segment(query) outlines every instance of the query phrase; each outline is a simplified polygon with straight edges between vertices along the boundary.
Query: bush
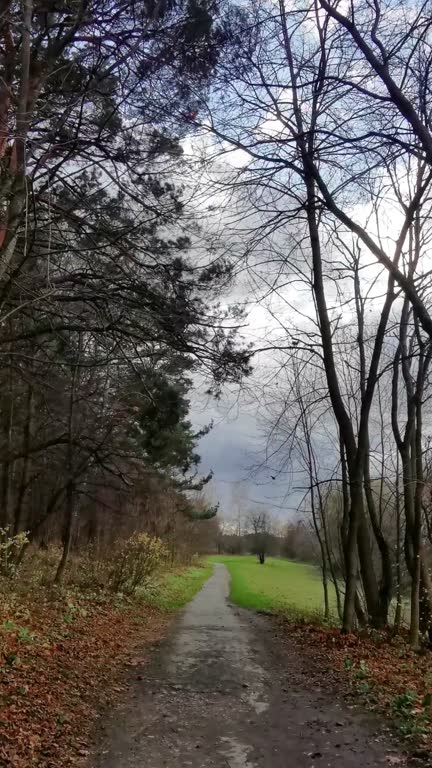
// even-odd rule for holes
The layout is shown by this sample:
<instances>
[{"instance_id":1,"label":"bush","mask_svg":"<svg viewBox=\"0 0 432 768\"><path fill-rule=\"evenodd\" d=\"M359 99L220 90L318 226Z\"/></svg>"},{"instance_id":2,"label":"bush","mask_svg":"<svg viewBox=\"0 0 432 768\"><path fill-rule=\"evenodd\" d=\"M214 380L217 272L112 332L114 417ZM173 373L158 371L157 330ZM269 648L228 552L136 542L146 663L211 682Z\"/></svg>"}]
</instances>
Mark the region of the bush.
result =
<instances>
[{"instance_id":1,"label":"bush","mask_svg":"<svg viewBox=\"0 0 432 768\"><path fill-rule=\"evenodd\" d=\"M150 578L167 559L170 554L160 538L152 537L145 533L136 533L127 540L121 544L115 555L112 569L109 578L109 583L112 590L118 592L122 592L126 594L134 594L138 588L146 586L149 582Z\"/></svg>"},{"instance_id":2,"label":"bush","mask_svg":"<svg viewBox=\"0 0 432 768\"><path fill-rule=\"evenodd\" d=\"M108 556L104 556L98 552L94 545L90 544L79 554L74 553L69 565L68 583L83 591L99 591L104 590L108 586L112 567L112 560L108 561Z\"/></svg>"},{"instance_id":3,"label":"bush","mask_svg":"<svg viewBox=\"0 0 432 768\"><path fill-rule=\"evenodd\" d=\"M23 579L32 588L52 586L51 585L62 554L62 548L56 544L51 544L46 548L41 548L36 545L29 547L22 566L23 574Z\"/></svg>"},{"instance_id":4,"label":"bush","mask_svg":"<svg viewBox=\"0 0 432 768\"><path fill-rule=\"evenodd\" d=\"M15 575L17 566L17 559L23 547L27 545L28 541L26 533L23 532L16 535L11 535L9 527L0 528L0 574L6 577L10 577Z\"/></svg>"}]
</instances>

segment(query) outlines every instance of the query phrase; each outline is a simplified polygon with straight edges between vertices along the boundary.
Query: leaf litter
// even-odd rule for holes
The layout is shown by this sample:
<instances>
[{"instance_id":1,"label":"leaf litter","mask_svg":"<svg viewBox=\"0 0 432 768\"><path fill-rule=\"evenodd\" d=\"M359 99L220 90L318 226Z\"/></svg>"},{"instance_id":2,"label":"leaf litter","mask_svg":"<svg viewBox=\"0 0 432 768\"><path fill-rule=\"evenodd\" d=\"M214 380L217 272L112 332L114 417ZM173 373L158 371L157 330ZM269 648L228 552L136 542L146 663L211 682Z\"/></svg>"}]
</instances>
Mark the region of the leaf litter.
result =
<instances>
[{"instance_id":1,"label":"leaf litter","mask_svg":"<svg viewBox=\"0 0 432 768\"><path fill-rule=\"evenodd\" d=\"M91 732L101 708L127 689L121 681L120 671L127 665L135 667L146 661L145 651L162 637L169 621L168 613L142 602L120 602L100 601L76 597L65 606L65 600L32 599L28 596L0 603L0 765L4 768L66 768L80 765L88 757Z\"/></svg>"},{"instance_id":2,"label":"leaf litter","mask_svg":"<svg viewBox=\"0 0 432 768\"><path fill-rule=\"evenodd\" d=\"M405 636L396 636L387 631L376 631L344 635L336 628L304 623L292 623L280 617L276 621L286 640L296 644L302 657L307 660L308 674L314 673L317 677L325 676L327 683L343 689L344 693L359 699L371 710L388 717L391 725L402 739L407 753L412 759L421 761L430 760L432 755L432 650L417 651L411 648ZM405 764L406 756L397 754L386 757L389 765Z\"/></svg>"}]
</instances>

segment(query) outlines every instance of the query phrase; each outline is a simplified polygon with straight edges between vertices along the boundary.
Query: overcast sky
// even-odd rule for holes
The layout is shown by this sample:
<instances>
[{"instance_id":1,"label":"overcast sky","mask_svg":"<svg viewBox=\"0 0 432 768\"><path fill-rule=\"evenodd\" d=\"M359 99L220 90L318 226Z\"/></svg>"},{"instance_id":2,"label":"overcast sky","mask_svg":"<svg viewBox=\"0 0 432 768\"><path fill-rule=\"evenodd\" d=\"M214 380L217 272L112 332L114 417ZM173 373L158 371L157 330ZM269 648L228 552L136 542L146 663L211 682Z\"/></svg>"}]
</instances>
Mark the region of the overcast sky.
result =
<instances>
[{"instance_id":1,"label":"overcast sky","mask_svg":"<svg viewBox=\"0 0 432 768\"><path fill-rule=\"evenodd\" d=\"M200 471L203 475L213 470L214 476L207 489L212 498L220 502L221 513L228 518L232 513L233 497L240 498L245 509L262 503L282 522L295 517L298 505L304 493L302 489L306 481L302 473L294 477L292 469L280 472L278 461L272 462L268 454L264 403L271 397L270 390L278 379L279 363L274 353L267 351L256 355L253 360L253 373L239 386L226 386L218 400L205 394L205 386L198 386L191 403L193 424L199 429L213 421L213 429L199 442L198 451L201 457ZM272 337L280 336L280 327L272 315L254 301L250 304L246 328L241 329L245 342L252 341L255 347L267 342ZM240 291L235 291L236 299Z\"/></svg>"},{"instance_id":2,"label":"overcast sky","mask_svg":"<svg viewBox=\"0 0 432 768\"><path fill-rule=\"evenodd\" d=\"M245 509L262 503L282 522L295 518L307 485L307 479L297 465L280 471L279 460L273 462L268 459L264 403L269 400L279 374L281 360L272 349L253 356L253 374L237 387L225 387L218 401L205 394L206 386L197 386L191 402L191 417L195 427L200 428L213 421L214 427L200 442L197 449L201 457L200 473L214 472L213 479L206 489L207 494L220 503L221 514L229 518L233 510L233 494ZM243 343L251 343L255 349L269 346L281 339L286 343L286 328L305 324L307 315L314 316L314 307L310 288L280 277L280 263L277 258L270 265L268 245L264 243L257 253L248 256L249 269L245 270L244 253L247 242L259 222L246 203L236 201L223 191L221 163L226 164L228 176L234 166L236 173L248 157L247 153L239 151L227 153L217 164L217 184L213 186L214 175L207 176L208 167L194 188L192 202L204 233L214 233L214 241L222 251L225 243L230 256L238 260L235 282L223 300L227 303L240 302L248 315L241 333ZM208 151L207 139L200 137L185 142L185 149L193 164L196 158ZM286 231L277 234L277 241L285 246ZM277 245L274 236L271 249ZM202 172L198 163L197 177Z\"/></svg>"},{"instance_id":3,"label":"overcast sky","mask_svg":"<svg viewBox=\"0 0 432 768\"><path fill-rule=\"evenodd\" d=\"M264 504L281 520L291 519L294 515L301 493L292 491L292 479L290 475L278 476L273 480L272 470L266 466L264 459L266 441L258 420L255 408L240 397L238 401L232 392L230 397L228 393L220 403L208 402L204 411L200 406L195 406L193 410L194 424L203 425L213 419L215 427L199 442L198 451L202 457L201 470L204 474L211 470L215 473L208 489L212 497L220 502L222 514L229 517L232 509L233 495L241 498L245 507L253 507L256 503Z\"/></svg>"},{"instance_id":4,"label":"overcast sky","mask_svg":"<svg viewBox=\"0 0 432 768\"><path fill-rule=\"evenodd\" d=\"M272 350L255 355L253 375L240 387L226 387L219 402L203 394L206 387L198 387L192 402L192 421L197 428L213 421L214 427L200 442L198 449L202 459L201 473L213 471L214 477L208 488L209 495L220 503L222 513L229 517L232 511L232 496L241 497L245 508L257 503L265 504L281 521L294 519L307 487L307 478L296 463L280 470L280 457L272 463L266 450L265 402L270 401L279 376L281 358ZM240 150L225 155L222 161L218 160L218 181L215 187L208 176L197 177L202 171L198 169L193 204L206 234L212 233L220 248L226 243L227 251L239 260L238 276L225 302L240 301L247 311L247 320L242 332L244 339L255 347L271 346L274 341L287 340L296 328L313 327L309 318L315 318L314 305L310 287L289 274L276 254L280 247L281 254L290 249L290 237L286 229L278 232L248 259L249 270L244 269L243 255L249 227L253 232L258 220L248 214L247 206L225 197L220 181L224 172L220 162L226 164L228 174L238 171L247 159L247 154ZM338 449L332 446L324 424L321 437L318 430L318 443L323 476L327 479L334 470ZM387 276L372 259L363 266L361 279L365 286L374 284L374 291L380 305ZM398 215L389 196L382 208L380 218L380 238L393 237ZM339 288L331 284L327 288L330 313L334 302L336 316L341 318L342 325L349 322L353 310L340 304ZM192 160L208 152L207 138L198 137L185 142L185 151ZM356 206L353 212L357 219L367 221L372 232L375 225L367 205Z\"/></svg>"}]
</instances>

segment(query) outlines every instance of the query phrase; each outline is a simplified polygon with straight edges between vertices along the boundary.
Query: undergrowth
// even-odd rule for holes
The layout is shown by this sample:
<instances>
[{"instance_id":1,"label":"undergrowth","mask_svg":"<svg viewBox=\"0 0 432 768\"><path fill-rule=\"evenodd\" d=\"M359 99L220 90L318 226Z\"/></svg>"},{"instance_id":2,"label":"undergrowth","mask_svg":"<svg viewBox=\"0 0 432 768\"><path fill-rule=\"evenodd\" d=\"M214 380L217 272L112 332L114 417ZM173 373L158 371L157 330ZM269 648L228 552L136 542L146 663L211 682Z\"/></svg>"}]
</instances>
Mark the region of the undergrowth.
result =
<instances>
[{"instance_id":1,"label":"undergrowth","mask_svg":"<svg viewBox=\"0 0 432 768\"><path fill-rule=\"evenodd\" d=\"M89 734L100 705L121 693L118 674L124 666L144 663L149 647L165 633L172 611L186 603L199 589L212 570L208 565L159 569L151 580L148 576L135 593L113 591L103 585L112 564L94 560L89 552L78 558L72 557L65 584L56 586L52 582L58 560L58 550L32 551L16 574L0 581L0 765L5 768L68 768L87 758Z\"/></svg>"},{"instance_id":2,"label":"undergrowth","mask_svg":"<svg viewBox=\"0 0 432 768\"><path fill-rule=\"evenodd\" d=\"M310 624L295 624L279 619L280 624L287 636L299 640L302 655L306 657L308 673L314 668L333 678L346 687L348 693L361 701L368 709L387 716L398 734L404 741L408 748L426 755L432 751L432 656L430 652L419 653L411 648L403 634L398 636L386 631L380 632L376 631L366 632L356 635L342 635L338 629Z\"/></svg>"}]
</instances>

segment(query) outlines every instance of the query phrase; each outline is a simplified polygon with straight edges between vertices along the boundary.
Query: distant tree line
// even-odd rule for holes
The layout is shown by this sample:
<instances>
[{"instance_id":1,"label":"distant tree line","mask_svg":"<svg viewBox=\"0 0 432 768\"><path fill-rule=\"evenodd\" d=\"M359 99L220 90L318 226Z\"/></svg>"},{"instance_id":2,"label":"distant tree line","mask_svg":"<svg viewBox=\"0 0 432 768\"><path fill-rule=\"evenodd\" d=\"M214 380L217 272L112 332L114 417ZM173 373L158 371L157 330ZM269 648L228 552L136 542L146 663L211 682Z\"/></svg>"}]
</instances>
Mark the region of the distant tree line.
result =
<instances>
[{"instance_id":1,"label":"distant tree line","mask_svg":"<svg viewBox=\"0 0 432 768\"><path fill-rule=\"evenodd\" d=\"M255 509L237 511L235 518L228 516L224 518L219 515L215 520L217 537L212 543L212 550L222 554L242 555L247 554L256 555L258 562L264 564L267 557L282 557L318 565L320 564L319 551L314 533L307 520L297 520L290 522L282 522L263 507L257 506Z\"/></svg>"}]
</instances>

